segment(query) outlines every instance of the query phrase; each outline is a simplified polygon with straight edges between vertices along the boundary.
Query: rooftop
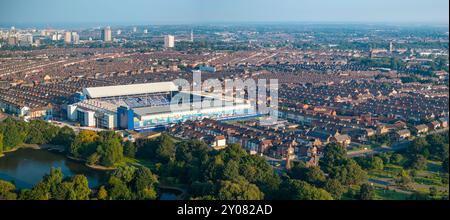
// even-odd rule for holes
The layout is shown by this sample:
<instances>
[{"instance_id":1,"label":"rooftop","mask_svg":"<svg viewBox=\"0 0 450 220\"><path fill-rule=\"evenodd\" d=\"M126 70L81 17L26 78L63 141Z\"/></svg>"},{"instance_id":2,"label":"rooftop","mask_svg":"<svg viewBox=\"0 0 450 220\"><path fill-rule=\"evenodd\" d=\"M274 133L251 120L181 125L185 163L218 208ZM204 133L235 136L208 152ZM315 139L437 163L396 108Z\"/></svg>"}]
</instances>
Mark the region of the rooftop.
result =
<instances>
[{"instance_id":1,"label":"rooftop","mask_svg":"<svg viewBox=\"0 0 450 220\"><path fill-rule=\"evenodd\" d=\"M178 89L173 82L160 82L156 83L135 84L125 85L112 86L98 87L83 88L83 94L93 99L98 98L112 97L121 96L134 95L154 93L167 92L178 91Z\"/></svg>"}]
</instances>

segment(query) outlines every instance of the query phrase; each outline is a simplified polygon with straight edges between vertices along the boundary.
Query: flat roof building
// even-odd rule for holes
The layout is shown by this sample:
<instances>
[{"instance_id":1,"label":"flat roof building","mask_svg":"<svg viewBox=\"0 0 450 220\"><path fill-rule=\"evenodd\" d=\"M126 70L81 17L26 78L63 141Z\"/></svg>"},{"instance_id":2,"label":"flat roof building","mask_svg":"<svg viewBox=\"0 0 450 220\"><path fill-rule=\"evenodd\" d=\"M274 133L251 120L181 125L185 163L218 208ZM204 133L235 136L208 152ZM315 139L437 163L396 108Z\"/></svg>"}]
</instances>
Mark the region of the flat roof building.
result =
<instances>
[{"instance_id":1,"label":"flat roof building","mask_svg":"<svg viewBox=\"0 0 450 220\"><path fill-rule=\"evenodd\" d=\"M164 47L167 48L174 48L175 46L175 37L171 35L166 35L164 39Z\"/></svg>"},{"instance_id":2,"label":"flat roof building","mask_svg":"<svg viewBox=\"0 0 450 220\"><path fill-rule=\"evenodd\" d=\"M161 82L157 83L151 83L98 87L84 88L81 96L80 102L69 105L67 109L67 119L74 121L78 121L82 126L123 130L121 129L133 130L141 132L168 126L190 120L200 120L206 118L220 120L253 116L256 112L250 103L244 100L231 101L228 99L214 96L210 94L201 94L183 92L179 91L177 86L172 82ZM171 105L172 98L176 95L182 93L190 97L190 101L185 107L173 109ZM200 102L206 98L216 98L222 104L203 107L198 109L192 106L202 106ZM192 98L200 96L199 100Z\"/></svg>"},{"instance_id":3,"label":"flat roof building","mask_svg":"<svg viewBox=\"0 0 450 220\"><path fill-rule=\"evenodd\" d=\"M83 88L83 94L92 99L119 96L135 95L152 93L165 92L172 92L178 90L175 84L171 82L161 82L157 83L153 83L137 84L125 85L111 86L99 87Z\"/></svg>"},{"instance_id":4,"label":"flat roof building","mask_svg":"<svg viewBox=\"0 0 450 220\"><path fill-rule=\"evenodd\" d=\"M65 33L64 37L64 41L66 44L70 44L72 41L72 33L68 31L66 32Z\"/></svg>"},{"instance_id":5,"label":"flat roof building","mask_svg":"<svg viewBox=\"0 0 450 220\"><path fill-rule=\"evenodd\" d=\"M110 27L108 26L104 28L102 32L102 40L105 42L111 42L112 40L112 32Z\"/></svg>"}]
</instances>

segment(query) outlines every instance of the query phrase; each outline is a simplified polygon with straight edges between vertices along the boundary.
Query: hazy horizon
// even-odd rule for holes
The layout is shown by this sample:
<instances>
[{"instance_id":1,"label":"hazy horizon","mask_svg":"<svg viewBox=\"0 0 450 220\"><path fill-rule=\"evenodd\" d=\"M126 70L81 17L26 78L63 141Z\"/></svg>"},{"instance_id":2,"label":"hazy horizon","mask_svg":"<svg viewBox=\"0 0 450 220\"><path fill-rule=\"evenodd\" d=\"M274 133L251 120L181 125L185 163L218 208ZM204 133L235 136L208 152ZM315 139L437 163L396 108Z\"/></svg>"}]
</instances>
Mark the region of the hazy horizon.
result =
<instances>
[{"instance_id":1,"label":"hazy horizon","mask_svg":"<svg viewBox=\"0 0 450 220\"><path fill-rule=\"evenodd\" d=\"M394 1L386 0L371 1L351 0L336 1L332 0L277 0L218 0L214 1L202 0L173 0L169 2L160 0L131 0L127 1L111 0L104 0L90 1L86 0L68 1L44 0L3 0L0 4L0 26L15 25L15 26L26 25L52 26L65 25L93 26L100 25L153 25L176 24L222 24L245 23L344 23L401 24L448 24L449 10L449 0L398 0Z\"/></svg>"},{"instance_id":2,"label":"hazy horizon","mask_svg":"<svg viewBox=\"0 0 450 220\"><path fill-rule=\"evenodd\" d=\"M305 25L321 25L326 26L331 25L344 26L348 25L361 26L363 25L377 27L389 26L408 27L427 27L450 28L449 23L430 22L418 23L405 23L396 22L398 23L378 22L359 22L361 23L353 22L313 22L315 21L307 22L267 22L262 21L260 22L208 22L189 23L175 22L171 23L167 22L154 22L150 23L146 22L114 23L101 22L93 23L18 23L0 23L0 29L8 29L12 27L23 29L36 28L51 28L62 29L66 28L75 29L80 29L99 28L107 26L111 26L113 28L132 27L133 26L137 27L158 26L224 26L267 25L296 25L300 26Z\"/></svg>"}]
</instances>

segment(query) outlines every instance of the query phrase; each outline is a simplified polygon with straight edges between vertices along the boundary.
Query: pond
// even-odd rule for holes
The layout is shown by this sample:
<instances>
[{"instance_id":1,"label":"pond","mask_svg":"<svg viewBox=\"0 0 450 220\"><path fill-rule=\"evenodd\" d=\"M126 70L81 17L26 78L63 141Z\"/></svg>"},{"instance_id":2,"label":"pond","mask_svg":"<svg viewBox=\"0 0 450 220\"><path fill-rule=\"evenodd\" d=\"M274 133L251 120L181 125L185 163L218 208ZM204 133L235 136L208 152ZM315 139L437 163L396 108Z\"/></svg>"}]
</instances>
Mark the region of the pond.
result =
<instances>
[{"instance_id":1,"label":"pond","mask_svg":"<svg viewBox=\"0 0 450 220\"><path fill-rule=\"evenodd\" d=\"M14 152L6 153L5 156L0 158L0 179L9 181L15 183L17 189L22 189L31 188L40 181L41 181L44 175L49 173L51 168L61 168L65 178L78 174L82 174L86 176L89 183L89 187L94 188L106 183L108 179L108 172L106 171L94 170L85 166L84 164L72 160L59 153L56 153L45 150L38 150L27 148L23 148ZM160 189L160 200L177 200L181 192L169 189Z\"/></svg>"},{"instance_id":2,"label":"pond","mask_svg":"<svg viewBox=\"0 0 450 220\"><path fill-rule=\"evenodd\" d=\"M6 153L5 156L0 158L0 179L14 182L18 189L31 188L41 180L44 175L49 173L52 167L61 169L65 177L73 176L78 174L82 174L86 176L89 182L89 187L96 187L106 182L108 177L108 173L104 171L93 170L87 167L83 164L66 158L64 155L44 150L27 149L20 149L14 152Z\"/></svg>"},{"instance_id":3,"label":"pond","mask_svg":"<svg viewBox=\"0 0 450 220\"><path fill-rule=\"evenodd\" d=\"M160 200L178 200L178 196L182 193L181 192L177 190L165 189L160 189Z\"/></svg>"}]
</instances>

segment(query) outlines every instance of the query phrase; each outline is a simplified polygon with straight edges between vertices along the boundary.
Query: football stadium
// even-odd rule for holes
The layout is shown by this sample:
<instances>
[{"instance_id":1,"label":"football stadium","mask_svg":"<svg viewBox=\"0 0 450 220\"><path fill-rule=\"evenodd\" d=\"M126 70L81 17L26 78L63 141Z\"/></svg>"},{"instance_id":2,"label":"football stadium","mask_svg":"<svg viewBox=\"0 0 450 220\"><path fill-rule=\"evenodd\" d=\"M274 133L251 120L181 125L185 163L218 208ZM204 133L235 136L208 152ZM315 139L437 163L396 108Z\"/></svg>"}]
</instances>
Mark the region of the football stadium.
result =
<instances>
[{"instance_id":1,"label":"football stadium","mask_svg":"<svg viewBox=\"0 0 450 220\"><path fill-rule=\"evenodd\" d=\"M67 118L71 121L75 121L79 122L81 126L120 130L132 130L140 132L162 128L189 120L200 120L206 118L221 120L228 120L255 116L256 112L250 103L245 100L236 101L229 98L219 97L206 93L197 94L190 92L179 91L178 87L172 82L161 82L157 83L136 84L100 87L84 88L82 93L78 97L78 102L67 106ZM190 97L189 107L179 108L172 112L171 105L172 98L178 94ZM205 98L220 100L223 104L219 106L214 106L195 109L191 107L206 99Z\"/></svg>"}]
</instances>

